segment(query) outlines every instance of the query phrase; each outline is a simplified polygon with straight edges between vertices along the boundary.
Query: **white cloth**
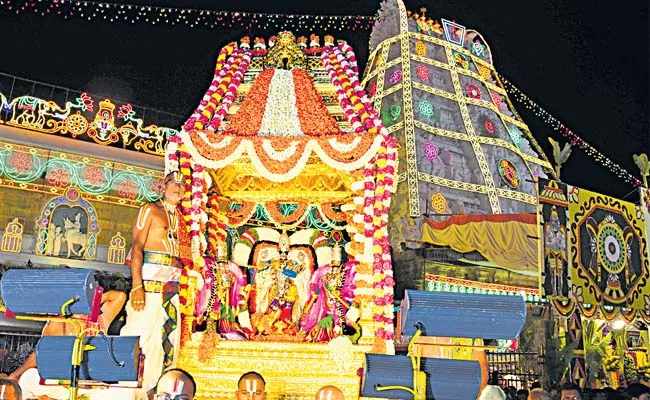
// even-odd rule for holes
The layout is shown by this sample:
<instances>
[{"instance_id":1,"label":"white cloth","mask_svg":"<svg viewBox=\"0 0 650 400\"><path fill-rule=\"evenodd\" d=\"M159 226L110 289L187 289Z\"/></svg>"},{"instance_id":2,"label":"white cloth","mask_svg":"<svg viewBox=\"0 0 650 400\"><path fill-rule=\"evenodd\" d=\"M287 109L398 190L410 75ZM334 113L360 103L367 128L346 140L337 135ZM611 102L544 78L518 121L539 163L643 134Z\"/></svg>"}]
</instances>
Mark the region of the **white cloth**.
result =
<instances>
[{"instance_id":1,"label":"white cloth","mask_svg":"<svg viewBox=\"0 0 650 400\"><path fill-rule=\"evenodd\" d=\"M140 336L139 342L142 352L145 356L143 379L141 389L136 391L136 400L147 399L146 392L155 386L163 370L165 356L163 346L163 325L168 319L166 311L163 307L163 293L145 293L145 308L141 311L134 311L130 299L126 305L127 318L126 322L120 333L121 336ZM178 268L146 263L143 266L142 276L144 281L175 282L179 280L181 270ZM174 349L173 363L177 360L180 344L180 320L176 320L177 326L169 337ZM180 303L178 293L170 300L178 312L176 316L180 317L179 307Z\"/></svg>"}]
</instances>

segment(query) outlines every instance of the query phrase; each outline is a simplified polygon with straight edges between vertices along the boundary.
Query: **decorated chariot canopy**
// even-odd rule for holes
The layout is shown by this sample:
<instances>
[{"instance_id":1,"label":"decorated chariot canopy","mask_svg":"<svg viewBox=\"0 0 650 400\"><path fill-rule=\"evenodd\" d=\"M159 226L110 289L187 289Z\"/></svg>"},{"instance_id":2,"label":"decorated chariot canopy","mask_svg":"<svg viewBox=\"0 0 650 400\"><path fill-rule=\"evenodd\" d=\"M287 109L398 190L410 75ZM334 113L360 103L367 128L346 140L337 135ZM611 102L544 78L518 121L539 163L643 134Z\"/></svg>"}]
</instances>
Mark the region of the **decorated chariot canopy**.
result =
<instances>
[{"instance_id":1,"label":"decorated chariot canopy","mask_svg":"<svg viewBox=\"0 0 650 400\"><path fill-rule=\"evenodd\" d=\"M213 81L197 108L184 126L180 135L170 138L166 156L166 172L177 171L187 188L181 206L189 231L192 269L199 271L206 266L206 258L227 258L246 272L255 297L247 299L249 314L264 313L271 304L261 280L265 273L264 266L282 261L282 254L287 255L293 266L288 273L296 287L296 299L292 314L293 323L301 322L297 333L289 329L257 329L254 316L252 333L246 335L256 340L327 341L342 334L342 324L335 315L333 330L326 334L309 332L304 323L308 311L314 309L310 303L310 286L333 265L342 265L345 277L338 283L341 293L349 290L345 299L340 298L346 309L358 307L361 312L362 342L374 345L378 352L393 352L393 283L387 229L388 210L395 185L397 143L388 133L361 86L354 51L344 42L334 43L332 36L326 36L322 46L317 36L295 38L291 32L281 32L267 41L258 37L252 50L249 37L228 45L219 52Z\"/></svg>"}]
</instances>

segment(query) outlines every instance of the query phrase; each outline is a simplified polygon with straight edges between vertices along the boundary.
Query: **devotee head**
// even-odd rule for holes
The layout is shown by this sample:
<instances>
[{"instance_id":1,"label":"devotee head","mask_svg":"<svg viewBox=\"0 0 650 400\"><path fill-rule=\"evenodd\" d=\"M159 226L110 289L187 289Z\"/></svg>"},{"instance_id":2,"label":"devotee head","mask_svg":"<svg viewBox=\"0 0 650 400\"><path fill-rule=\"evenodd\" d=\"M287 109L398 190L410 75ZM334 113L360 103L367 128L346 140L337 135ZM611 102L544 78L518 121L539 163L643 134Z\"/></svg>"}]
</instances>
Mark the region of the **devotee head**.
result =
<instances>
[{"instance_id":1,"label":"devotee head","mask_svg":"<svg viewBox=\"0 0 650 400\"><path fill-rule=\"evenodd\" d=\"M650 400L650 388L644 384L638 383L634 383L627 386L627 392L630 400Z\"/></svg>"},{"instance_id":2,"label":"devotee head","mask_svg":"<svg viewBox=\"0 0 650 400\"><path fill-rule=\"evenodd\" d=\"M174 206L180 202L183 193L182 176L180 172L172 172L167 175L164 180L164 200Z\"/></svg>"},{"instance_id":3,"label":"devotee head","mask_svg":"<svg viewBox=\"0 0 650 400\"><path fill-rule=\"evenodd\" d=\"M506 400L506 396L503 390L499 387L495 385L487 385L482 391L479 397L479 400Z\"/></svg>"},{"instance_id":4,"label":"devotee head","mask_svg":"<svg viewBox=\"0 0 650 400\"><path fill-rule=\"evenodd\" d=\"M0 400L22 400L22 392L20 387L16 381L5 378L0 378Z\"/></svg>"},{"instance_id":5,"label":"devotee head","mask_svg":"<svg viewBox=\"0 0 650 400\"><path fill-rule=\"evenodd\" d=\"M344 394L340 389L336 387L331 385L327 385L318 390L315 396L315 400L344 400Z\"/></svg>"},{"instance_id":6,"label":"devotee head","mask_svg":"<svg viewBox=\"0 0 650 400\"><path fill-rule=\"evenodd\" d=\"M242 375L239 380L237 385L236 400L266 400L265 382L264 378L258 373L253 370Z\"/></svg>"},{"instance_id":7,"label":"devotee head","mask_svg":"<svg viewBox=\"0 0 650 400\"><path fill-rule=\"evenodd\" d=\"M561 391L560 400L582 400L582 395L579 387L574 383L568 383L563 386Z\"/></svg>"},{"instance_id":8,"label":"devotee head","mask_svg":"<svg viewBox=\"0 0 650 400\"><path fill-rule=\"evenodd\" d=\"M156 386L153 398L155 400L191 400L194 398L196 391L196 384L191 374L181 369L174 368L165 371L160 377Z\"/></svg>"},{"instance_id":9,"label":"devotee head","mask_svg":"<svg viewBox=\"0 0 650 400\"><path fill-rule=\"evenodd\" d=\"M527 400L552 400L552 398L550 394L544 390L540 388L536 388L532 390L531 390L528 396Z\"/></svg>"}]
</instances>

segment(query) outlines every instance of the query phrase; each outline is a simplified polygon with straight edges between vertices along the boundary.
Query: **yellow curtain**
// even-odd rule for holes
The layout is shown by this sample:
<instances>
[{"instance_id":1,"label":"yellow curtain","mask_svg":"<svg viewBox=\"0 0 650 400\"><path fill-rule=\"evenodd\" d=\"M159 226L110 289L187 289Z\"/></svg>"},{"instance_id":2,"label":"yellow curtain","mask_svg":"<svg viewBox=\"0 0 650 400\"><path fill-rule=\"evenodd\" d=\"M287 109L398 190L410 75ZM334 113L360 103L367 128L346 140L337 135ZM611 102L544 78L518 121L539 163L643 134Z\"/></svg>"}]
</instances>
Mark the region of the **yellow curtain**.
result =
<instances>
[{"instance_id":1,"label":"yellow curtain","mask_svg":"<svg viewBox=\"0 0 650 400\"><path fill-rule=\"evenodd\" d=\"M477 251L490 262L514 272L525 273L538 273L537 223L535 214L473 214L454 216L442 221L433 221L425 218L423 225L422 241L428 243L441 246L448 246L454 250L463 253Z\"/></svg>"}]
</instances>

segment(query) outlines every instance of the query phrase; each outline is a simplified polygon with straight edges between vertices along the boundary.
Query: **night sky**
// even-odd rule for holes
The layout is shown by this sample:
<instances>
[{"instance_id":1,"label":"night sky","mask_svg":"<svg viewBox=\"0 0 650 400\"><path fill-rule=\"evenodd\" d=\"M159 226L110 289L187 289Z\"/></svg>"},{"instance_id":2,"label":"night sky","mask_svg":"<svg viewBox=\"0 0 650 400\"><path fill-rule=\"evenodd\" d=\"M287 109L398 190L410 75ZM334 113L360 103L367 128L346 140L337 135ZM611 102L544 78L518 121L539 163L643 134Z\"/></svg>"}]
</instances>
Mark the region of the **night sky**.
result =
<instances>
[{"instance_id":1,"label":"night sky","mask_svg":"<svg viewBox=\"0 0 650 400\"><path fill-rule=\"evenodd\" d=\"M615 3L592 0L483 1L469 0L449 0L442 2L409 0L406 7L414 11L425 5L431 17L450 19L482 33L492 50L496 69L575 132L638 177L631 154L650 151L649 118L649 28L648 3L644 1L620 1ZM39 17L31 13L15 15L0 5L0 72L6 73L126 101L186 116L191 113L211 80L217 52L224 45L245 35L268 37L276 31L245 30L239 27L213 29L178 26L122 23L90 22L75 18L66 21L56 16ZM378 7L378 1L358 0L328 0L321 2L239 1L226 4L221 1L192 1L192 8L257 12L373 15ZM633 190L630 186L576 148L562 172L564 182L620 197ZM521 105L515 105L538 141L550 152L547 136L558 135ZM337 38L345 39L353 46L363 66L367 57L368 32L330 32ZM188 1L146 2L134 0L131 3L167 6L188 6ZM626 199L636 201L639 197L633 193ZM298 36L312 33L293 31Z\"/></svg>"}]
</instances>

